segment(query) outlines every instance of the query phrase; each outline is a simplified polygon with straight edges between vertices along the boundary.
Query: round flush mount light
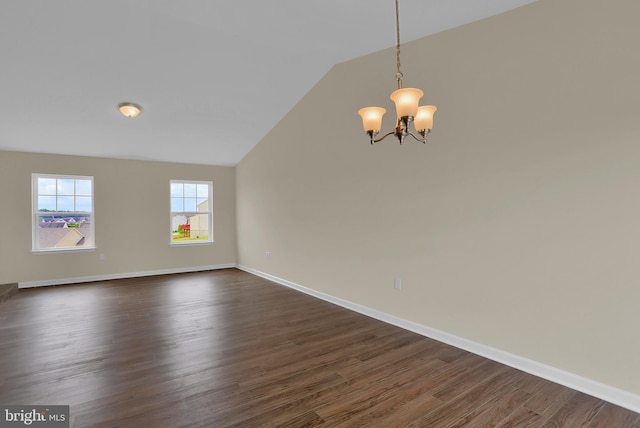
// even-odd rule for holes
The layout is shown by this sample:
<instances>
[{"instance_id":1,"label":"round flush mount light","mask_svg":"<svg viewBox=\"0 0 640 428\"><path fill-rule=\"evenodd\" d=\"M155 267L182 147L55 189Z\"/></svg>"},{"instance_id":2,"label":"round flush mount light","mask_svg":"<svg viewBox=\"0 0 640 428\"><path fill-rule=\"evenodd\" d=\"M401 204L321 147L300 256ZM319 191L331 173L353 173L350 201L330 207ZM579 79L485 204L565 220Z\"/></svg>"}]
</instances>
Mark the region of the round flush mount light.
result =
<instances>
[{"instance_id":1,"label":"round flush mount light","mask_svg":"<svg viewBox=\"0 0 640 428\"><path fill-rule=\"evenodd\" d=\"M138 116L141 112L142 111L142 107L134 103L127 102L123 102L118 105L118 108L121 113L125 116L129 118L134 118Z\"/></svg>"}]
</instances>

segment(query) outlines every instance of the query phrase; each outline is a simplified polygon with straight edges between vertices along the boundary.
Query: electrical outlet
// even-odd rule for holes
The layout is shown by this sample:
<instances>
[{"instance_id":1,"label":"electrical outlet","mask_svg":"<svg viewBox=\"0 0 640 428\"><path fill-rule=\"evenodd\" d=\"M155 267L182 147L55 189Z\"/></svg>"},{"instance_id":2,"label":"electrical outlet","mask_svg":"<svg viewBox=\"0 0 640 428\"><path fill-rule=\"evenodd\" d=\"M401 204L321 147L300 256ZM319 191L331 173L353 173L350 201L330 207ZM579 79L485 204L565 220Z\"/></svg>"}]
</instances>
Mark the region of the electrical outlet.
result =
<instances>
[{"instance_id":1,"label":"electrical outlet","mask_svg":"<svg viewBox=\"0 0 640 428\"><path fill-rule=\"evenodd\" d=\"M399 277L395 277L394 279L394 283L393 288L397 290L401 290L402 288L402 279Z\"/></svg>"},{"instance_id":2,"label":"electrical outlet","mask_svg":"<svg viewBox=\"0 0 640 428\"><path fill-rule=\"evenodd\" d=\"M265 251L264 255L265 259L269 259L271 258L271 254L270 251Z\"/></svg>"},{"instance_id":3,"label":"electrical outlet","mask_svg":"<svg viewBox=\"0 0 640 428\"><path fill-rule=\"evenodd\" d=\"M99 260L105 260L106 257L104 253L100 253L99 256Z\"/></svg>"}]
</instances>

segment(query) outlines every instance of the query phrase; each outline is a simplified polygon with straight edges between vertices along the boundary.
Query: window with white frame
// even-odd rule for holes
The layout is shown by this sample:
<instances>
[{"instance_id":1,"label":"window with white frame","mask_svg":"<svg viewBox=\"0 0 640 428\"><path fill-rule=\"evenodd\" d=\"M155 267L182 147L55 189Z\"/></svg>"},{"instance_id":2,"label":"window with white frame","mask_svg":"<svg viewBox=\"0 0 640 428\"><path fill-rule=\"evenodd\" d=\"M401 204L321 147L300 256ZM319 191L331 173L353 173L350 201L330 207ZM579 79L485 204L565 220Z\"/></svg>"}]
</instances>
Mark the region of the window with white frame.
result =
<instances>
[{"instance_id":1,"label":"window with white frame","mask_svg":"<svg viewBox=\"0 0 640 428\"><path fill-rule=\"evenodd\" d=\"M32 174L32 245L33 251L61 251L95 249L94 230L93 187L93 177L87 176L53 175L49 174Z\"/></svg>"},{"instance_id":2,"label":"window with white frame","mask_svg":"<svg viewBox=\"0 0 640 428\"><path fill-rule=\"evenodd\" d=\"M171 225L170 244L188 244L213 242L213 230L212 181L198 181L170 180L170 211Z\"/></svg>"}]
</instances>

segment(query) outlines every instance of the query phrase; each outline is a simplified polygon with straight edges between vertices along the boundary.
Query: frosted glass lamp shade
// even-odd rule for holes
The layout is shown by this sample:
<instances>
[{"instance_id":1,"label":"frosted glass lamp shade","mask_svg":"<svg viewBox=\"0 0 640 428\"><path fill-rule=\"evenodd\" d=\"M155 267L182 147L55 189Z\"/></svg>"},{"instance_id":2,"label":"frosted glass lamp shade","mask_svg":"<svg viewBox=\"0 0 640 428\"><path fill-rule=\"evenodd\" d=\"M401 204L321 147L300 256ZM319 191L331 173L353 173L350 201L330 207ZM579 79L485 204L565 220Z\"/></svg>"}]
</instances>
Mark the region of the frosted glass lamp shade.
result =
<instances>
[{"instance_id":1,"label":"frosted glass lamp shade","mask_svg":"<svg viewBox=\"0 0 640 428\"><path fill-rule=\"evenodd\" d=\"M433 118L436 111L438 107L431 105L426 106L419 106L417 114L414 119L414 124L416 131L421 132L428 130L430 131L433 127Z\"/></svg>"},{"instance_id":2,"label":"frosted glass lamp shade","mask_svg":"<svg viewBox=\"0 0 640 428\"><path fill-rule=\"evenodd\" d=\"M386 109L379 107L367 107L359 110L358 113L361 117L363 122L363 127L366 132L371 132L378 133L382 126L382 120L383 116L386 112Z\"/></svg>"},{"instance_id":3,"label":"frosted glass lamp shade","mask_svg":"<svg viewBox=\"0 0 640 428\"><path fill-rule=\"evenodd\" d=\"M420 99L424 94L422 90L415 88L402 88L393 92L390 97L394 102L396 106L397 117L399 118L408 116L415 117L417 113Z\"/></svg>"},{"instance_id":4,"label":"frosted glass lamp shade","mask_svg":"<svg viewBox=\"0 0 640 428\"><path fill-rule=\"evenodd\" d=\"M132 103L122 103L118 105L118 107L119 111L125 116L129 118L135 118L141 113L142 109L139 105Z\"/></svg>"}]
</instances>

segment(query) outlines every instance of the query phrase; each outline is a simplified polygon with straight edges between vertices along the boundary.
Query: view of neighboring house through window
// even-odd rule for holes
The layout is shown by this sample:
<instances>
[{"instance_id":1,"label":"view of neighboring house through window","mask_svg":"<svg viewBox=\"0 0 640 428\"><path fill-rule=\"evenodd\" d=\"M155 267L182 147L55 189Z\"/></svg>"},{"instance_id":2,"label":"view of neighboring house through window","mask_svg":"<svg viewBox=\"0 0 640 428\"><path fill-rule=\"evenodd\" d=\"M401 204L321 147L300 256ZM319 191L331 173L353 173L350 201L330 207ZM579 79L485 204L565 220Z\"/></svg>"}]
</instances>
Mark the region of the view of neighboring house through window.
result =
<instances>
[{"instance_id":1,"label":"view of neighboring house through window","mask_svg":"<svg viewBox=\"0 0 640 428\"><path fill-rule=\"evenodd\" d=\"M209 242L213 242L212 182L188 181L171 180L170 185L171 227L171 234L170 243L175 244L183 244Z\"/></svg>"},{"instance_id":2,"label":"view of neighboring house through window","mask_svg":"<svg viewBox=\"0 0 640 428\"><path fill-rule=\"evenodd\" d=\"M33 251L50 251L88 249L95 248L94 235L93 200L93 177L52 175L46 174L32 174L33 212Z\"/></svg>"}]
</instances>

